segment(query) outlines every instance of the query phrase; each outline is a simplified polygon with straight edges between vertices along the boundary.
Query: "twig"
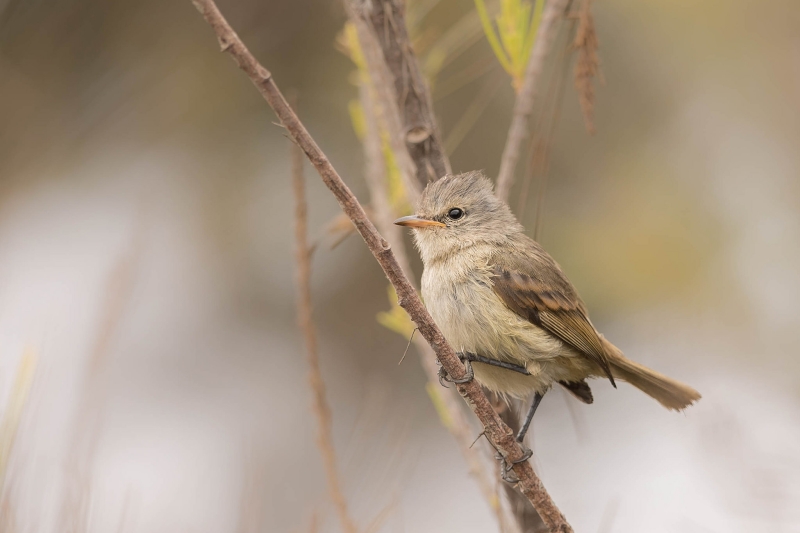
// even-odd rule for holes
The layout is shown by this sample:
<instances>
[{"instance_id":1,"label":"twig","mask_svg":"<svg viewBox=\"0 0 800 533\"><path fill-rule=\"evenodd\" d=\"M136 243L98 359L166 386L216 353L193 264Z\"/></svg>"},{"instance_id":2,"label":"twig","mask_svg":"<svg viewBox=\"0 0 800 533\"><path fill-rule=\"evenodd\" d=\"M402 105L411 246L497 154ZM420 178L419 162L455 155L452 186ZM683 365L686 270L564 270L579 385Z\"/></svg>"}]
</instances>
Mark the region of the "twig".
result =
<instances>
[{"instance_id":1,"label":"twig","mask_svg":"<svg viewBox=\"0 0 800 533\"><path fill-rule=\"evenodd\" d=\"M396 102L392 80L385 63L382 59L379 45L368 24L360 17L354 14L349 0L344 3L348 9L349 16L356 29L359 43L362 51L374 92L376 118L388 135L390 146L395 157L402 177L407 197L412 202L416 202L425 184L417 180L417 166L410 155L405 142L404 127Z\"/></svg>"},{"instance_id":2,"label":"twig","mask_svg":"<svg viewBox=\"0 0 800 533\"><path fill-rule=\"evenodd\" d=\"M390 201L387 186L387 172L381 139L381 129L378 123L377 111L378 101L373 87L363 81L359 86L359 98L364 115L365 129L364 144L365 166L365 180L370 193L370 202L373 208L373 218L378 229L385 237L394 250L396 259L403 270L411 280L412 273L403 240L402 228L392 223L396 217Z\"/></svg>"},{"instance_id":3,"label":"twig","mask_svg":"<svg viewBox=\"0 0 800 533\"><path fill-rule=\"evenodd\" d=\"M426 309L410 282L401 269L389 245L367 217L362 206L341 178L285 100L268 70L258 63L224 18L212 0L192 0L195 6L216 33L222 49L230 54L241 69L245 72L285 126L291 137L303 150L356 228L397 292L399 305L406 310L434 351L445 370L455 379L465 378L466 370ZM522 461L524 453L511 431L495 412L479 384L475 380L455 386L480 421L490 442L504 457L519 480L518 487L528 498L552 532L571 533L572 529L549 495L528 461Z\"/></svg>"},{"instance_id":4,"label":"twig","mask_svg":"<svg viewBox=\"0 0 800 533\"><path fill-rule=\"evenodd\" d=\"M416 167L416 180L423 186L451 172L450 165L445 153L432 108L430 93L412 49L406 27L404 0L346 0L349 8L356 17L366 23L380 48L384 61L393 81L394 99L397 103L403 131L405 146Z\"/></svg>"},{"instance_id":5,"label":"twig","mask_svg":"<svg viewBox=\"0 0 800 533\"><path fill-rule=\"evenodd\" d=\"M549 0L545 6L542 18L526 69L522 85L514 104L512 119L502 157L497 180L496 195L506 201L514 180L515 171L520 155L523 143L528 133L528 120L531 113L536 96L537 84L542 75L546 59L558 32L558 21L563 15L570 0Z\"/></svg>"},{"instance_id":6,"label":"twig","mask_svg":"<svg viewBox=\"0 0 800 533\"><path fill-rule=\"evenodd\" d=\"M316 333L313 321L310 282L310 261L311 255L307 239L307 211L303 170L303 152L296 144L291 143L292 179L295 198L295 226L297 277L297 319L305 339L309 369L309 380L313 395L313 410L318 426L317 443L321 453L328 485L328 490L344 533L357 533L358 529L349 513L346 499L343 492L333 444L331 409L327 401L325 385L320 368Z\"/></svg>"}]
</instances>

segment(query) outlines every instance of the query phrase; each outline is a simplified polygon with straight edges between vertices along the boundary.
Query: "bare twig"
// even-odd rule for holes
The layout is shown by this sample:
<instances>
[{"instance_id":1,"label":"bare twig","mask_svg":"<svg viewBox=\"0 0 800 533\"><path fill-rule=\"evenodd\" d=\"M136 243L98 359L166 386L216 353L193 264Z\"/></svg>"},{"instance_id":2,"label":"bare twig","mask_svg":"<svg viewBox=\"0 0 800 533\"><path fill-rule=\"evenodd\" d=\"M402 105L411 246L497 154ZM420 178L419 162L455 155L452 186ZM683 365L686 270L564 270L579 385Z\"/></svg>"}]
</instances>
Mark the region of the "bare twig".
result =
<instances>
[{"instance_id":1,"label":"bare twig","mask_svg":"<svg viewBox=\"0 0 800 533\"><path fill-rule=\"evenodd\" d=\"M365 135L363 140L365 160L365 178L370 194L370 202L373 208L373 218L379 230L385 237L394 250L395 256L403 271L411 280L413 276L403 240L402 228L392 223L396 217L390 201L387 186L387 169L382 144L381 128L378 123L378 104L375 92L365 81L359 85L359 99L364 113L365 125Z\"/></svg>"},{"instance_id":2,"label":"bare twig","mask_svg":"<svg viewBox=\"0 0 800 533\"><path fill-rule=\"evenodd\" d=\"M346 0L351 11L355 17L365 22L378 44L393 82L394 96L401 121L406 149L416 166L416 179L422 186L451 172L450 165L444 150L433 112L429 90L411 46L406 27L404 0Z\"/></svg>"},{"instance_id":3,"label":"bare twig","mask_svg":"<svg viewBox=\"0 0 800 533\"><path fill-rule=\"evenodd\" d=\"M313 395L313 410L318 426L317 443L321 453L328 485L328 490L344 533L357 533L358 529L349 513L346 499L343 492L333 444L331 409L327 401L325 384L320 369L316 332L313 322L310 283L310 264L311 254L307 239L307 212L303 171L303 152L296 144L291 143L292 179L295 198L295 226L297 277L297 319L305 339L309 369L309 380Z\"/></svg>"},{"instance_id":4,"label":"bare twig","mask_svg":"<svg viewBox=\"0 0 800 533\"><path fill-rule=\"evenodd\" d=\"M405 142L404 128L399 109L395 103L396 99L391 76L381 54L377 39L370 30L369 25L360 17L356 16L351 8L349 0L345 2L351 19L356 29L361 48L375 95L375 106L376 117L378 121L386 131L392 151L396 159L403 181L404 187L409 200L415 203L426 183L417 180L417 166L410 155Z\"/></svg>"},{"instance_id":5,"label":"bare twig","mask_svg":"<svg viewBox=\"0 0 800 533\"><path fill-rule=\"evenodd\" d=\"M523 143L528 133L528 120L532 111L536 95L537 85L543 73L545 62L557 34L559 26L558 22L563 16L569 0L549 0L546 4L527 66L521 88L515 100L511 124L501 159L500 169L498 174L496 192L501 199L507 200L514 178L516 168L522 148Z\"/></svg>"},{"instance_id":6,"label":"bare twig","mask_svg":"<svg viewBox=\"0 0 800 533\"><path fill-rule=\"evenodd\" d=\"M355 226L397 292L399 305L406 310L434 351L445 370L456 380L466 377L466 370L424 306L412 285L401 269L389 245L367 217L362 206L341 178L285 100L268 70L258 63L224 18L212 0L193 0L194 4L217 35L222 50L229 53L238 65L249 77L284 125L292 139L299 145ZM479 384L475 380L455 386L482 424L487 438L510 465L519 480L518 487L528 498L552 532L571 533L572 529L549 495L528 461L523 461L524 453L511 431L495 412Z\"/></svg>"}]
</instances>

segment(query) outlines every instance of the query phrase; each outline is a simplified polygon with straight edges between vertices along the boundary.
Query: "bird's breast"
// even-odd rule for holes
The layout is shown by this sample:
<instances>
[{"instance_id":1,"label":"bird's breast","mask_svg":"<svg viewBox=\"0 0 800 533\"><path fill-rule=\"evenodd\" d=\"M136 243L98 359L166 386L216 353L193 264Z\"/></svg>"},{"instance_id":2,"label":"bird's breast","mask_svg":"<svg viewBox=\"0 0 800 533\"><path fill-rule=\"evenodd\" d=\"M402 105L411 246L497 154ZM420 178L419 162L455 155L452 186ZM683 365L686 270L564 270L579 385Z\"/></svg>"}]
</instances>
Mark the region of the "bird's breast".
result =
<instances>
[{"instance_id":1,"label":"bird's breast","mask_svg":"<svg viewBox=\"0 0 800 533\"><path fill-rule=\"evenodd\" d=\"M519 351L518 338L535 327L512 312L493 291L492 272L487 263L452 260L426 267L422 280L422 292L426 306L448 340L457 351L465 351L512 362L520 362L526 357Z\"/></svg>"}]
</instances>

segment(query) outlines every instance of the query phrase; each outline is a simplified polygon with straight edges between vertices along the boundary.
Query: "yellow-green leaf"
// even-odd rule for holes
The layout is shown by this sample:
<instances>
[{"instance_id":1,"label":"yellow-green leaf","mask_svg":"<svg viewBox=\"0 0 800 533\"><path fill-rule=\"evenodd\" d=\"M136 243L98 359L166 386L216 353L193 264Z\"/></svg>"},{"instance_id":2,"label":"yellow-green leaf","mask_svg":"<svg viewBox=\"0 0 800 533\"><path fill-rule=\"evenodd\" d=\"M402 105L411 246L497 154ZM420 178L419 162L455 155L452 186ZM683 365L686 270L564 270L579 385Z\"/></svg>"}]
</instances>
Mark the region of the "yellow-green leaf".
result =
<instances>
[{"instance_id":1,"label":"yellow-green leaf","mask_svg":"<svg viewBox=\"0 0 800 533\"><path fill-rule=\"evenodd\" d=\"M404 309L398 303L398 299L394 288L390 285L388 289L388 296L391 305L389 311L381 312L377 313L377 319L380 324L389 329L401 335L406 339L410 339L412 334L416 327Z\"/></svg>"}]
</instances>

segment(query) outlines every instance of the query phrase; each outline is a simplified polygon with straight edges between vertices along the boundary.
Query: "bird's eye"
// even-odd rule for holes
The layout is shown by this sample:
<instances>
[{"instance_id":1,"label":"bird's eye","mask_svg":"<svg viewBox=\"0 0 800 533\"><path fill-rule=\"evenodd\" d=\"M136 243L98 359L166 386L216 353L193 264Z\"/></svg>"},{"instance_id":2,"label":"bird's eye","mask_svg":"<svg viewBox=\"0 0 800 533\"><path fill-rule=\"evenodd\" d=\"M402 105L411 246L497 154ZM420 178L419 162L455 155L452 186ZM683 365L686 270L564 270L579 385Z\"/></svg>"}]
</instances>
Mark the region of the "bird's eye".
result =
<instances>
[{"instance_id":1,"label":"bird's eye","mask_svg":"<svg viewBox=\"0 0 800 533\"><path fill-rule=\"evenodd\" d=\"M448 217L451 219L456 220L460 219L464 214L463 210L459 208L452 208L448 213Z\"/></svg>"}]
</instances>

